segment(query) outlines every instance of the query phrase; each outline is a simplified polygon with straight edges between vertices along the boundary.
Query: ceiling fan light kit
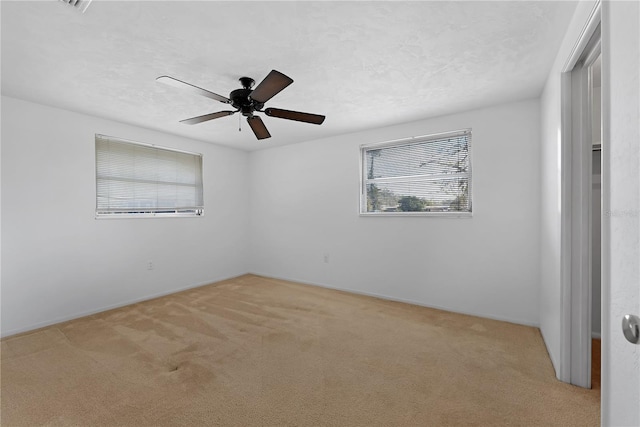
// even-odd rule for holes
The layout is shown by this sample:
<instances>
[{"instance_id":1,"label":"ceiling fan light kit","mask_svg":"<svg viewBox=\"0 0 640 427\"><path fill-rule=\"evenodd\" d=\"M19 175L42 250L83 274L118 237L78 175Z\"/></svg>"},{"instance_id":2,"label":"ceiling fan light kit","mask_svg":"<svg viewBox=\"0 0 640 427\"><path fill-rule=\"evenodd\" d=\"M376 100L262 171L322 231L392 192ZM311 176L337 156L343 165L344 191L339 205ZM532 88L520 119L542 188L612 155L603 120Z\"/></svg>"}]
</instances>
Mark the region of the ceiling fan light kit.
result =
<instances>
[{"instance_id":1,"label":"ceiling fan light kit","mask_svg":"<svg viewBox=\"0 0 640 427\"><path fill-rule=\"evenodd\" d=\"M320 125L324 122L325 116L321 115L274 108L267 108L263 110L264 104L288 86L293 83L292 79L278 71L272 70L258 85L255 89L252 89L255 83L254 79L246 77L239 78L242 88L231 91L228 98L182 81L169 76L162 76L155 79L159 82L210 98L223 103L230 104L235 110L226 110L182 120L179 122L191 125L231 115L239 112L246 117L249 125L258 140L272 137L261 119L253 113L259 112L264 113L268 116L278 118Z\"/></svg>"}]
</instances>

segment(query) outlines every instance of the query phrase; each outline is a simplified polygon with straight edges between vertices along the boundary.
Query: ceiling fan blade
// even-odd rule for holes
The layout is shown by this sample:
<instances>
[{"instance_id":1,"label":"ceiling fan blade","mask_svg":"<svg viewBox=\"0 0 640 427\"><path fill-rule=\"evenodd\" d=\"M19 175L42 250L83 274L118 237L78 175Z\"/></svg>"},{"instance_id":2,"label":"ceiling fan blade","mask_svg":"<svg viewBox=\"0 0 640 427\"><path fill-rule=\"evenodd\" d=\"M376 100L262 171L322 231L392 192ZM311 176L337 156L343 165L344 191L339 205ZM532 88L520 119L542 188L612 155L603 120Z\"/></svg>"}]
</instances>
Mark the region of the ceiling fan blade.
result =
<instances>
[{"instance_id":1,"label":"ceiling fan blade","mask_svg":"<svg viewBox=\"0 0 640 427\"><path fill-rule=\"evenodd\" d=\"M321 115L314 114L294 111L286 110L275 108L268 108L263 111L269 116L291 120L299 121L309 123L320 125L325 120L325 116Z\"/></svg>"},{"instance_id":2,"label":"ceiling fan blade","mask_svg":"<svg viewBox=\"0 0 640 427\"><path fill-rule=\"evenodd\" d=\"M234 114L237 111L219 111L221 112L212 113L183 120L179 121L182 123L191 125L227 116Z\"/></svg>"},{"instance_id":3,"label":"ceiling fan blade","mask_svg":"<svg viewBox=\"0 0 640 427\"><path fill-rule=\"evenodd\" d=\"M293 82L293 80L287 76L273 69L260 83L253 91L250 96L254 100L261 103L264 103L281 91Z\"/></svg>"},{"instance_id":4,"label":"ceiling fan blade","mask_svg":"<svg viewBox=\"0 0 640 427\"><path fill-rule=\"evenodd\" d=\"M254 133L258 140L263 139L270 138L271 136L260 117L256 116L247 117L247 121Z\"/></svg>"},{"instance_id":5,"label":"ceiling fan blade","mask_svg":"<svg viewBox=\"0 0 640 427\"><path fill-rule=\"evenodd\" d=\"M161 76L156 79L156 81L175 87L189 90L194 93L225 103L230 103L229 99L225 97L206 90L182 81L168 76Z\"/></svg>"}]
</instances>

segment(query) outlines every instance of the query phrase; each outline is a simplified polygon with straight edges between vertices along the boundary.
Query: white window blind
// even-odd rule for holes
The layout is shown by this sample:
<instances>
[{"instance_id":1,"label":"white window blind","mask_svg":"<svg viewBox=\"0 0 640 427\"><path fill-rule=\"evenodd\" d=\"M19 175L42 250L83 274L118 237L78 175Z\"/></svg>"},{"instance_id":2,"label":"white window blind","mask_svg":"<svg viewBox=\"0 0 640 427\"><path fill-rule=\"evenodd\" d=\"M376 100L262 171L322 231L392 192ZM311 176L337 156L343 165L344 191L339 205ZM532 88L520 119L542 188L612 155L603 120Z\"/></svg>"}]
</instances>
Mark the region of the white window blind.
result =
<instances>
[{"instance_id":1,"label":"white window blind","mask_svg":"<svg viewBox=\"0 0 640 427\"><path fill-rule=\"evenodd\" d=\"M453 213L471 213L471 165L470 156L471 130L464 130L448 133L421 137L361 147L362 161L361 213L382 214L387 213L400 214Z\"/></svg>"},{"instance_id":2,"label":"white window blind","mask_svg":"<svg viewBox=\"0 0 640 427\"><path fill-rule=\"evenodd\" d=\"M178 215L202 215L203 209L202 155L178 151L144 144L136 143L102 135L95 136L96 161L96 216L130 215L137 216Z\"/></svg>"}]
</instances>

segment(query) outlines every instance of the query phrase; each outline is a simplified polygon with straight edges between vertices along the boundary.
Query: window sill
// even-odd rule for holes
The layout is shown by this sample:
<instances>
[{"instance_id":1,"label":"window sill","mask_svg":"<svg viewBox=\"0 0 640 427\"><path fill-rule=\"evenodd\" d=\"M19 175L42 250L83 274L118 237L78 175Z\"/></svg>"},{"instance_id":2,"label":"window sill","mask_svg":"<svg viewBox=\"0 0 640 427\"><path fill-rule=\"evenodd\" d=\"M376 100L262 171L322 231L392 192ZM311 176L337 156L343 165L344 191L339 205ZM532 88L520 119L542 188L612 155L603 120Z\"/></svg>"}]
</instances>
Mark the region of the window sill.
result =
<instances>
[{"instance_id":1,"label":"window sill","mask_svg":"<svg viewBox=\"0 0 640 427\"><path fill-rule=\"evenodd\" d=\"M198 214L194 213L132 213L113 213L109 214L96 214L94 218L98 220L107 219L121 219L144 218L178 218L182 217L187 218L194 218L203 217L204 213Z\"/></svg>"},{"instance_id":2,"label":"window sill","mask_svg":"<svg viewBox=\"0 0 640 427\"><path fill-rule=\"evenodd\" d=\"M428 217L451 218L472 218L473 214L472 212L365 212L367 213L360 212L358 216L365 217Z\"/></svg>"}]
</instances>

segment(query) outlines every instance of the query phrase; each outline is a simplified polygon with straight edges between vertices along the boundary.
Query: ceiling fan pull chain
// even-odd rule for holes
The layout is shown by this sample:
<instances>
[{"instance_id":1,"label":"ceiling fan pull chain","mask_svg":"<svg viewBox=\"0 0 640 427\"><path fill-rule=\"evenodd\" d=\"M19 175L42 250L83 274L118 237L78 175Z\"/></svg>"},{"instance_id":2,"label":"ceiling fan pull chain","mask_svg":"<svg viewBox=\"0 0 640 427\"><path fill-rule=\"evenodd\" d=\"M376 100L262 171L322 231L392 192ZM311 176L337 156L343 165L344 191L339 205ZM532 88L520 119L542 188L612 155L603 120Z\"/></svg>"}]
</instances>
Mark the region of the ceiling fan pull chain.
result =
<instances>
[{"instance_id":1,"label":"ceiling fan pull chain","mask_svg":"<svg viewBox=\"0 0 640 427\"><path fill-rule=\"evenodd\" d=\"M241 115L238 116L239 120L239 127L238 129L240 133L241 131Z\"/></svg>"}]
</instances>

